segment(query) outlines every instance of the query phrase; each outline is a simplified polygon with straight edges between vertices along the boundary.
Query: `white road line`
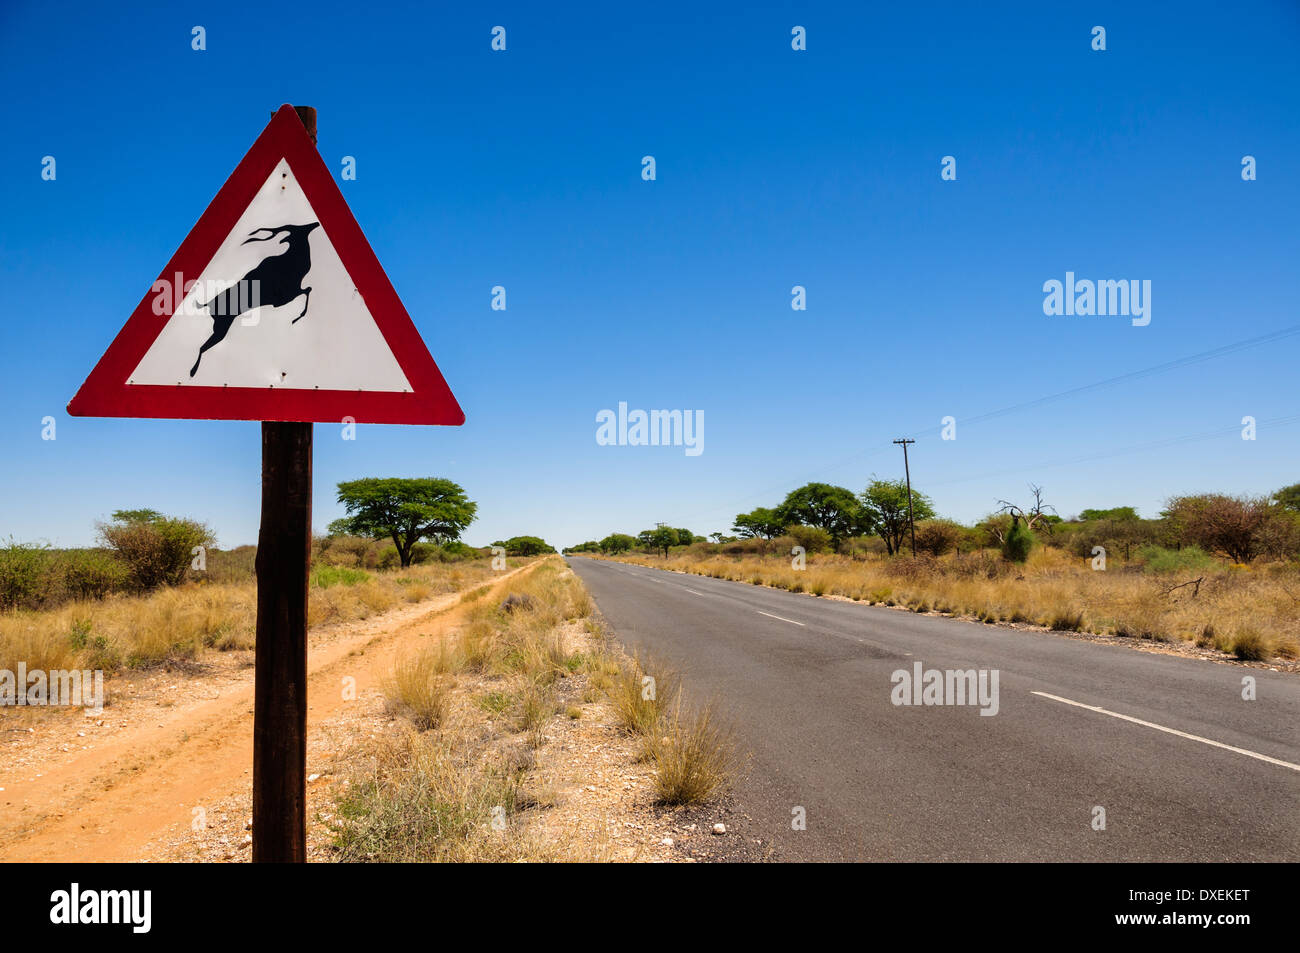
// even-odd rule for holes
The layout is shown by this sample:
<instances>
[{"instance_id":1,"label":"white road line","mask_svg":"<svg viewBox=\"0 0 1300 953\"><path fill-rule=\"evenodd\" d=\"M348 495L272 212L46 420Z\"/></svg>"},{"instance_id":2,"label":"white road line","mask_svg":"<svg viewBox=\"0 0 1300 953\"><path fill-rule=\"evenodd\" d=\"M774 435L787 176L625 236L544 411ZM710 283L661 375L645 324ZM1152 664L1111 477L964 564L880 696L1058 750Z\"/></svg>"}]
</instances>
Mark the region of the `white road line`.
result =
<instances>
[{"instance_id":1,"label":"white road line","mask_svg":"<svg viewBox=\"0 0 1300 953\"><path fill-rule=\"evenodd\" d=\"M1296 771L1300 771L1300 764L1296 764L1199 736L1129 716L1046 693L1034 691L1032 694L1077 707L1104 714L1161 731L1223 749Z\"/></svg>"},{"instance_id":2,"label":"white road line","mask_svg":"<svg viewBox=\"0 0 1300 953\"><path fill-rule=\"evenodd\" d=\"M771 614L760 610L755 610L758 614L766 616L770 618L789 623L803 627L805 623L800 622Z\"/></svg>"},{"instance_id":3,"label":"white road line","mask_svg":"<svg viewBox=\"0 0 1300 953\"><path fill-rule=\"evenodd\" d=\"M694 590L684 586L679 587L686 591L694 594L703 596L705 594L701 592Z\"/></svg>"}]
</instances>

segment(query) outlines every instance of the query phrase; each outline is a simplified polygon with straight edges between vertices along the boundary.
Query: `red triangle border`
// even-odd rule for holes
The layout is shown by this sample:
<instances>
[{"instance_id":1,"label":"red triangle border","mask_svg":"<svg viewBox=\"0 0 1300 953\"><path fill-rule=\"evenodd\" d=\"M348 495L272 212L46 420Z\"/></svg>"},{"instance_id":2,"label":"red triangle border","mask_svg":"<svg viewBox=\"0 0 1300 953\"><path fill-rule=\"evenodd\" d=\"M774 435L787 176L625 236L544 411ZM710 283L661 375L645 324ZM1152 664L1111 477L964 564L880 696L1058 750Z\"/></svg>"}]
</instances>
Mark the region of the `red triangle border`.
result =
<instances>
[{"instance_id":1,"label":"red triangle border","mask_svg":"<svg viewBox=\"0 0 1300 953\"><path fill-rule=\"evenodd\" d=\"M154 314L152 286L67 407L70 415L82 416L342 422L346 416L359 423L461 425L465 417L292 105L281 106L163 270L159 281L171 282L178 271L187 282L199 276L282 157L288 163L413 390L409 393L200 386L131 385L126 381L171 317L170 302L163 314Z\"/></svg>"}]
</instances>

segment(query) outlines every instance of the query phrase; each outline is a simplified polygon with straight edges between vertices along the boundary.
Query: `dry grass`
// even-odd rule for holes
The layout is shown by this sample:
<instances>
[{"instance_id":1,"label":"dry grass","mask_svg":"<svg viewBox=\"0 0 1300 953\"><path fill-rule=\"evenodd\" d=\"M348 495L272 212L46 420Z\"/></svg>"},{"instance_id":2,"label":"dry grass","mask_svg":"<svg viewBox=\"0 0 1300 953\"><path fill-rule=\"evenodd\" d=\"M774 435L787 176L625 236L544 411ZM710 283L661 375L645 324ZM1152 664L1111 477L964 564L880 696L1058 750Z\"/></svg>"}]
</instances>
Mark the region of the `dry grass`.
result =
<instances>
[{"instance_id":1,"label":"dry grass","mask_svg":"<svg viewBox=\"0 0 1300 953\"><path fill-rule=\"evenodd\" d=\"M427 730L439 727L445 720L450 706L451 692L455 685L455 678L451 673L454 663L444 644L398 663L383 686L386 699L386 709L391 714L407 717L418 730Z\"/></svg>"},{"instance_id":2,"label":"dry grass","mask_svg":"<svg viewBox=\"0 0 1300 953\"><path fill-rule=\"evenodd\" d=\"M672 805L696 804L709 800L728 786L733 773L734 740L708 706L691 714L683 715L679 701L648 739L649 755L655 766L655 787L660 803Z\"/></svg>"},{"instance_id":3,"label":"dry grass","mask_svg":"<svg viewBox=\"0 0 1300 953\"><path fill-rule=\"evenodd\" d=\"M710 709L684 714L678 677L655 665L651 677L640 661L626 658L592 619L594 607L579 578L555 559L546 559L511 586L511 594L526 598L506 612L498 599L477 599L457 635L397 665L385 692L388 711L404 715L413 725L371 742L359 756L359 765L341 798L336 845L340 859L374 861L488 861L557 859L554 847L542 848L514 818L544 798L531 790L535 752L544 746L555 720L582 718L582 708L560 703L559 681L579 672L587 676L586 703L608 694L623 729L643 739L643 757L654 765L656 797L664 804L691 804L707 800L727 786L730 775L732 742ZM566 652L559 630L575 620L583 623L592 642L584 653ZM456 686L457 675L491 688Z\"/></svg>"},{"instance_id":4,"label":"dry grass","mask_svg":"<svg viewBox=\"0 0 1300 953\"><path fill-rule=\"evenodd\" d=\"M140 596L114 596L100 600L71 602L50 611L0 613L0 669L15 670L21 660L30 669L100 668L106 671L193 662L208 650L224 651L253 648L256 616L256 589L254 584L189 584ZM375 575L353 584L329 576L327 586L313 585L309 591L308 621L311 626L370 617L403 602L419 601L489 579L492 575L489 559L450 565L433 563Z\"/></svg>"},{"instance_id":5,"label":"dry grass","mask_svg":"<svg viewBox=\"0 0 1300 953\"><path fill-rule=\"evenodd\" d=\"M1268 652L1260 658L1300 656L1300 569L1291 564L1224 565L1176 574L1148 572L1118 563L1105 571L1092 571L1088 562L1052 548L1038 547L1023 566L1008 565L991 552L934 558L809 556L806 570L796 570L782 557L685 554L669 557L629 556L624 559L638 564L823 595L836 595L863 602L973 618L990 623L1023 622L1055 629L1165 641L1189 641L1233 651L1235 642L1217 636L1207 640L1206 632L1232 633L1257 632L1258 638L1238 635L1246 653ZM1172 585L1204 576L1200 586L1169 591Z\"/></svg>"},{"instance_id":6,"label":"dry grass","mask_svg":"<svg viewBox=\"0 0 1300 953\"><path fill-rule=\"evenodd\" d=\"M481 764L471 737L446 734L422 734L408 728L388 734L368 746L338 806L342 819L335 844L339 861L428 862L505 861L540 858L528 849L527 842L511 834L509 822L521 804L521 772L512 763Z\"/></svg>"}]
</instances>

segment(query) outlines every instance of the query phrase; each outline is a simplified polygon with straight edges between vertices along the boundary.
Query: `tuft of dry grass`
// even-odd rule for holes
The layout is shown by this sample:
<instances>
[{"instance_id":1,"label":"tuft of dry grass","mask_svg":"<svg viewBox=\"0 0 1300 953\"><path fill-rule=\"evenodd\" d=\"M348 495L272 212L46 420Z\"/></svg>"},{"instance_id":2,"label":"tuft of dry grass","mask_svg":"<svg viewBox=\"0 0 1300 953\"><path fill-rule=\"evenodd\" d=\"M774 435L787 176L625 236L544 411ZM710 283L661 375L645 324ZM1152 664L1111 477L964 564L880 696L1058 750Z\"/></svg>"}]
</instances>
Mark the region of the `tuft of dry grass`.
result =
<instances>
[{"instance_id":1,"label":"tuft of dry grass","mask_svg":"<svg viewBox=\"0 0 1300 953\"><path fill-rule=\"evenodd\" d=\"M1232 642L1232 652L1238 659L1256 661L1263 661L1272 657L1275 653L1271 640L1264 634L1252 627L1243 627L1236 632Z\"/></svg>"},{"instance_id":2,"label":"tuft of dry grass","mask_svg":"<svg viewBox=\"0 0 1300 953\"><path fill-rule=\"evenodd\" d=\"M684 805L704 803L728 787L733 773L734 739L715 715L711 706L706 706L688 715L682 714L680 699L648 739L648 754L655 768L655 789L659 802L669 805Z\"/></svg>"},{"instance_id":3,"label":"tuft of dry grass","mask_svg":"<svg viewBox=\"0 0 1300 953\"><path fill-rule=\"evenodd\" d=\"M455 685L454 671L457 665L455 657L443 644L396 663L392 673L383 685L387 712L405 717L420 731L438 728L445 721L449 709L451 692Z\"/></svg>"}]
</instances>

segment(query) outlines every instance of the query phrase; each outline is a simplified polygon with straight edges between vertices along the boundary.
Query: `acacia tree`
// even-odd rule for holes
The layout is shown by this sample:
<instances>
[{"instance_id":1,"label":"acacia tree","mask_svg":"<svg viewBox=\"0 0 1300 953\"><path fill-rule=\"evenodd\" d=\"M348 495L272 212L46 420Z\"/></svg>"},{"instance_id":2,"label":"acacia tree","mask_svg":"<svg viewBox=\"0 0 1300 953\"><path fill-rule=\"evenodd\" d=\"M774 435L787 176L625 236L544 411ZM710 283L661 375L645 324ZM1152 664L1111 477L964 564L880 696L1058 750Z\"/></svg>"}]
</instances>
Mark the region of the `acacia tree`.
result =
<instances>
[{"instance_id":1,"label":"acacia tree","mask_svg":"<svg viewBox=\"0 0 1300 953\"><path fill-rule=\"evenodd\" d=\"M755 538L772 539L783 534L786 525L780 518L774 508L758 507L748 513L737 514L731 529L743 538ZM711 534L717 537L721 534Z\"/></svg>"},{"instance_id":2,"label":"acacia tree","mask_svg":"<svg viewBox=\"0 0 1300 953\"><path fill-rule=\"evenodd\" d=\"M680 540L677 529L665 526L657 526L656 528L642 531L637 538L640 543L648 549L661 552L666 559L670 547L679 544Z\"/></svg>"},{"instance_id":3,"label":"acacia tree","mask_svg":"<svg viewBox=\"0 0 1300 953\"><path fill-rule=\"evenodd\" d=\"M1273 494L1273 500L1284 509L1294 513L1300 513L1300 482L1281 488Z\"/></svg>"},{"instance_id":4,"label":"acacia tree","mask_svg":"<svg viewBox=\"0 0 1300 953\"><path fill-rule=\"evenodd\" d=\"M456 540L475 519L477 505L466 497L462 487L450 480L438 478L365 478L338 483L338 502L345 506L348 515L330 524L330 531L377 538L390 537L397 550L402 567L410 566L414 545L425 538L441 544Z\"/></svg>"},{"instance_id":5,"label":"acacia tree","mask_svg":"<svg viewBox=\"0 0 1300 953\"><path fill-rule=\"evenodd\" d=\"M900 550L909 525L909 493L905 481L873 479L861 495L864 520L884 542L890 555L896 555ZM934 518L936 513L929 497L914 488L911 492L912 505L911 510L913 519L918 522Z\"/></svg>"},{"instance_id":6,"label":"acacia tree","mask_svg":"<svg viewBox=\"0 0 1300 953\"><path fill-rule=\"evenodd\" d=\"M850 489L822 483L810 483L789 493L783 502L775 510L776 518L786 527L795 524L818 527L829 533L836 548L843 539L870 530L857 499Z\"/></svg>"},{"instance_id":7,"label":"acacia tree","mask_svg":"<svg viewBox=\"0 0 1300 953\"><path fill-rule=\"evenodd\" d=\"M637 543L637 539L629 534L613 533L601 540L598 545L601 552L608 554L616 554L628 551Z\"/></svg>"}]
</instances>

